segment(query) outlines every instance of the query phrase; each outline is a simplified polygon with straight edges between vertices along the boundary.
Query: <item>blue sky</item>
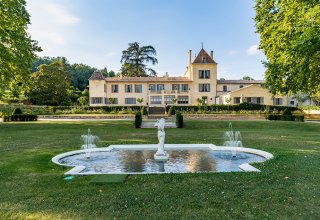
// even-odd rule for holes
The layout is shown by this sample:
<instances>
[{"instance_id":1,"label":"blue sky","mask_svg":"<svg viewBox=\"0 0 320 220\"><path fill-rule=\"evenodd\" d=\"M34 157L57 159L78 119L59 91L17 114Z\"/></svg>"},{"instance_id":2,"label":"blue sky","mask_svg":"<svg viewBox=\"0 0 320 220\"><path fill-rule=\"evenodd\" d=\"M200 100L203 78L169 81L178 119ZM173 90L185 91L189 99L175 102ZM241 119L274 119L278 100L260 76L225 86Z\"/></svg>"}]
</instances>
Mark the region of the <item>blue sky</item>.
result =
<instances>
[{"instance_id":1,"label":"blue sky","mask_svg":"<svg viewBox=\"0 0 320 220\"><path fill-rule=\"evenodd\" d=\"M255 32L253 17L254 17L253 0L146 0L27 0L27 9L31 16L31 24L28 29L33 39L37 40L43 49L39 56L65 56L72 63L83 63L98 68L106 67L117 72L120 68L121 51L128 47L128 43L137 41L142 45L151 45L155 47L159 64L153 67L158 73L158 77L168 72L170 76L181 76L185 71L188 59L187 55L190 48L194 55L200 51L202 42L206 51L214 50L214 57L218 65L218 78L239 79L248 74L255 79L263 79L265 70L261 62L265 57L257 48L259 37Z\"/></svg>"}]
</instances>

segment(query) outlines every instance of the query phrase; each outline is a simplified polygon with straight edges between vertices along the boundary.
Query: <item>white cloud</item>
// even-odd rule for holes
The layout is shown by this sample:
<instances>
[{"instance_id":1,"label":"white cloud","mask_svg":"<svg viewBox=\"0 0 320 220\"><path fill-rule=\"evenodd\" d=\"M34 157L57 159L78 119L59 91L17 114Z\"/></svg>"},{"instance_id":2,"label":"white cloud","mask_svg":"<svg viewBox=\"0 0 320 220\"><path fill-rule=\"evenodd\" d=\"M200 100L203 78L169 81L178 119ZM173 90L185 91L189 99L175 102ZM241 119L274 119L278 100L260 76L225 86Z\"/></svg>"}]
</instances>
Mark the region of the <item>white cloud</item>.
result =
<instances>
[{"instance_id":1,"label":"white cloud","mask_svg":"<svg viewBox=\"0 0 320 220\"><path fill-rule=\"evenodd\" d=\"M72 25L77 23L81 20L80 19L64 8L60 5L56 4L46 4L48 5L44 5L44 9L51 18L50 20L54 23L56 23L62 25Z\"/></svg>"},{"instance_id":2,"label":"white cloud","mask_svg":"<svg viewBox=\"0 0 320 220\"><path fill-rule=\"evenodd\" d=\"M252 56L260 53L261 52L258 47L258 45L254 45L250 46L247 50L247 54L248 56Z\"/></svg>"}]
</instances>

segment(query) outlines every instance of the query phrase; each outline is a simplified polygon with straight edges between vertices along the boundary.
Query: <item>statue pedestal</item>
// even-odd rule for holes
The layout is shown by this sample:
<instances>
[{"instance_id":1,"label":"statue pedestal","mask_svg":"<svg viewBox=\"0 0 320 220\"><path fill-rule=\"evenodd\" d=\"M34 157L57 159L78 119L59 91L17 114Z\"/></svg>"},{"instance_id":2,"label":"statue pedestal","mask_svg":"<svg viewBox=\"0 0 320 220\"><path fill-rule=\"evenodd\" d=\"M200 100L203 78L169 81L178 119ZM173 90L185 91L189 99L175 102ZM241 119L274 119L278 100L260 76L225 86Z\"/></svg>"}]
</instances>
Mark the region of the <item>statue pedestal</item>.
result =
<instances>
[{"instance_id":1,"label":"statue pedestal","mask_svg":"<svg viewBox=\"0 0 320 220\"><path fill-rule=\"evenodd\" d=\"M154 157L155 161L167 161L169 159L169 155L166 151L164 154L154 154Z\"/></svg>"}]
</instances>

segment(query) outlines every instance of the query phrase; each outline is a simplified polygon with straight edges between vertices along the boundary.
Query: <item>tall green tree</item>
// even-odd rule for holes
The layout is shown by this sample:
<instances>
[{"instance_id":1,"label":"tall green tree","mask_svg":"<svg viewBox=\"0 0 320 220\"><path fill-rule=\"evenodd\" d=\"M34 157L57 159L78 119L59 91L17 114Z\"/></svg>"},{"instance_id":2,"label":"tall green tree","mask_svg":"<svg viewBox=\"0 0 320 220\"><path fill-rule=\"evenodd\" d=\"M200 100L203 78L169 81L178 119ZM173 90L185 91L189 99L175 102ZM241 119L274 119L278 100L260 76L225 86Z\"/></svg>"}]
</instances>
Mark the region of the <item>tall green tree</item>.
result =
<instances>
[{"instance_id":1,"label":"tall green tree","mask_svg":"<svg viewBox=\"0 0 320 220\"><path fill-rule=\"evenodd\" d=\"M280 93L296 93L300 91L309 95L316 94L320 89L320 67L319 63L320 57L320 7L319 0L256 0L255 10L256 10L255 22L257 31L261 36L260 47L264 52L268 60L264 63L267 68L265 75L266 82L266 86L270 89L273 94Z\"/></svg>"},{"instance_id":2,"label":"tall green tree","mask_svg":"<svg viewBox=\"0 0 320 220\"><path fill-rule=\"evenodd\" d=\"M32 75L31 79L33 84L32 89L27 95L29 99L33 104L40 105L50 105L54 106L61 105L71 105L70 95L71 97L70 84L67 78L67 73L62 62L54 62L50 64L44 64L39 66L39 70Z\"/></svg>"},{"instance_id":3,"label":"tall green tree","mask_svg":"<svg viewBox=\"0 0 320 220\"><path fill-rule=\"evenodd\" d=\"M31 39L30 34L26 31L28 23L30 25L30 17L25 7L26 3L25 0L1 0L0 3L0 96L4 94L4 90L9 90L8 85L13 83L18 84L22 84L22 86L27 88L29 84L30 73L32 60L36 57L35 53L42 50L37 46L37 42Z\"/></svg>"},{"instance_id":4,"label":"tall green tree","mask_svg":"<svg viewBox=\"0 0 320 220\"><path fill-rule=\"evenodd\" d=\"M135 43L129 43L129 46L127 50L122 51L122 56L121 61L122 65L121 70L120 69L122 75L127 76L136 76L140 77L151 76L156 76L156 71L150 68L147 68L147 63L151 63L153 65L157 64L158 62L156 58L154 56L156 55L156 51L154 47L150 45L140 47L139 43L137 42L133 42Z\"/></svg>"}]
</instances>

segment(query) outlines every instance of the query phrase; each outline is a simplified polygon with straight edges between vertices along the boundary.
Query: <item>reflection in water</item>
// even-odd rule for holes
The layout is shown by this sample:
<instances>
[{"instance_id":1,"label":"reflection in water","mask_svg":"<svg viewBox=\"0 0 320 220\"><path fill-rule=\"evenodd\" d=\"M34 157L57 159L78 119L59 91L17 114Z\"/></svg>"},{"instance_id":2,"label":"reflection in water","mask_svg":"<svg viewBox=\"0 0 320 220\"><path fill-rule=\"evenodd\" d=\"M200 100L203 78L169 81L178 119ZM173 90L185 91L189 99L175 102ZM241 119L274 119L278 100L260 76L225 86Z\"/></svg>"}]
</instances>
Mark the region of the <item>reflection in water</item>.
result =
<instances>
[{"instance_id":1,"label":"reflection in water","mask_svg":"<svg viewBox=\"0 0 320 220\"><path fill-rule=\"evenodd\" d=\"M231 151L192 150L168 151L170 155L169 160L165 162L156 162L153 158L155 151L147 150L142 151L136 150L116 150L109 152L92 152L90 159L83 160L83 154L77 154L62 158L59 162L63 164L74 165L82 165L87 168L82 173L90 172L107 173L131 173L140 172L147 173L170 172L174 173L197 172L217 172L240 171L238 166L243 163L260 162L265 160L265 158L251 154L238 152L236 160L235 158L230 159L231 155Z\"/></svg>"}]
</instances>

